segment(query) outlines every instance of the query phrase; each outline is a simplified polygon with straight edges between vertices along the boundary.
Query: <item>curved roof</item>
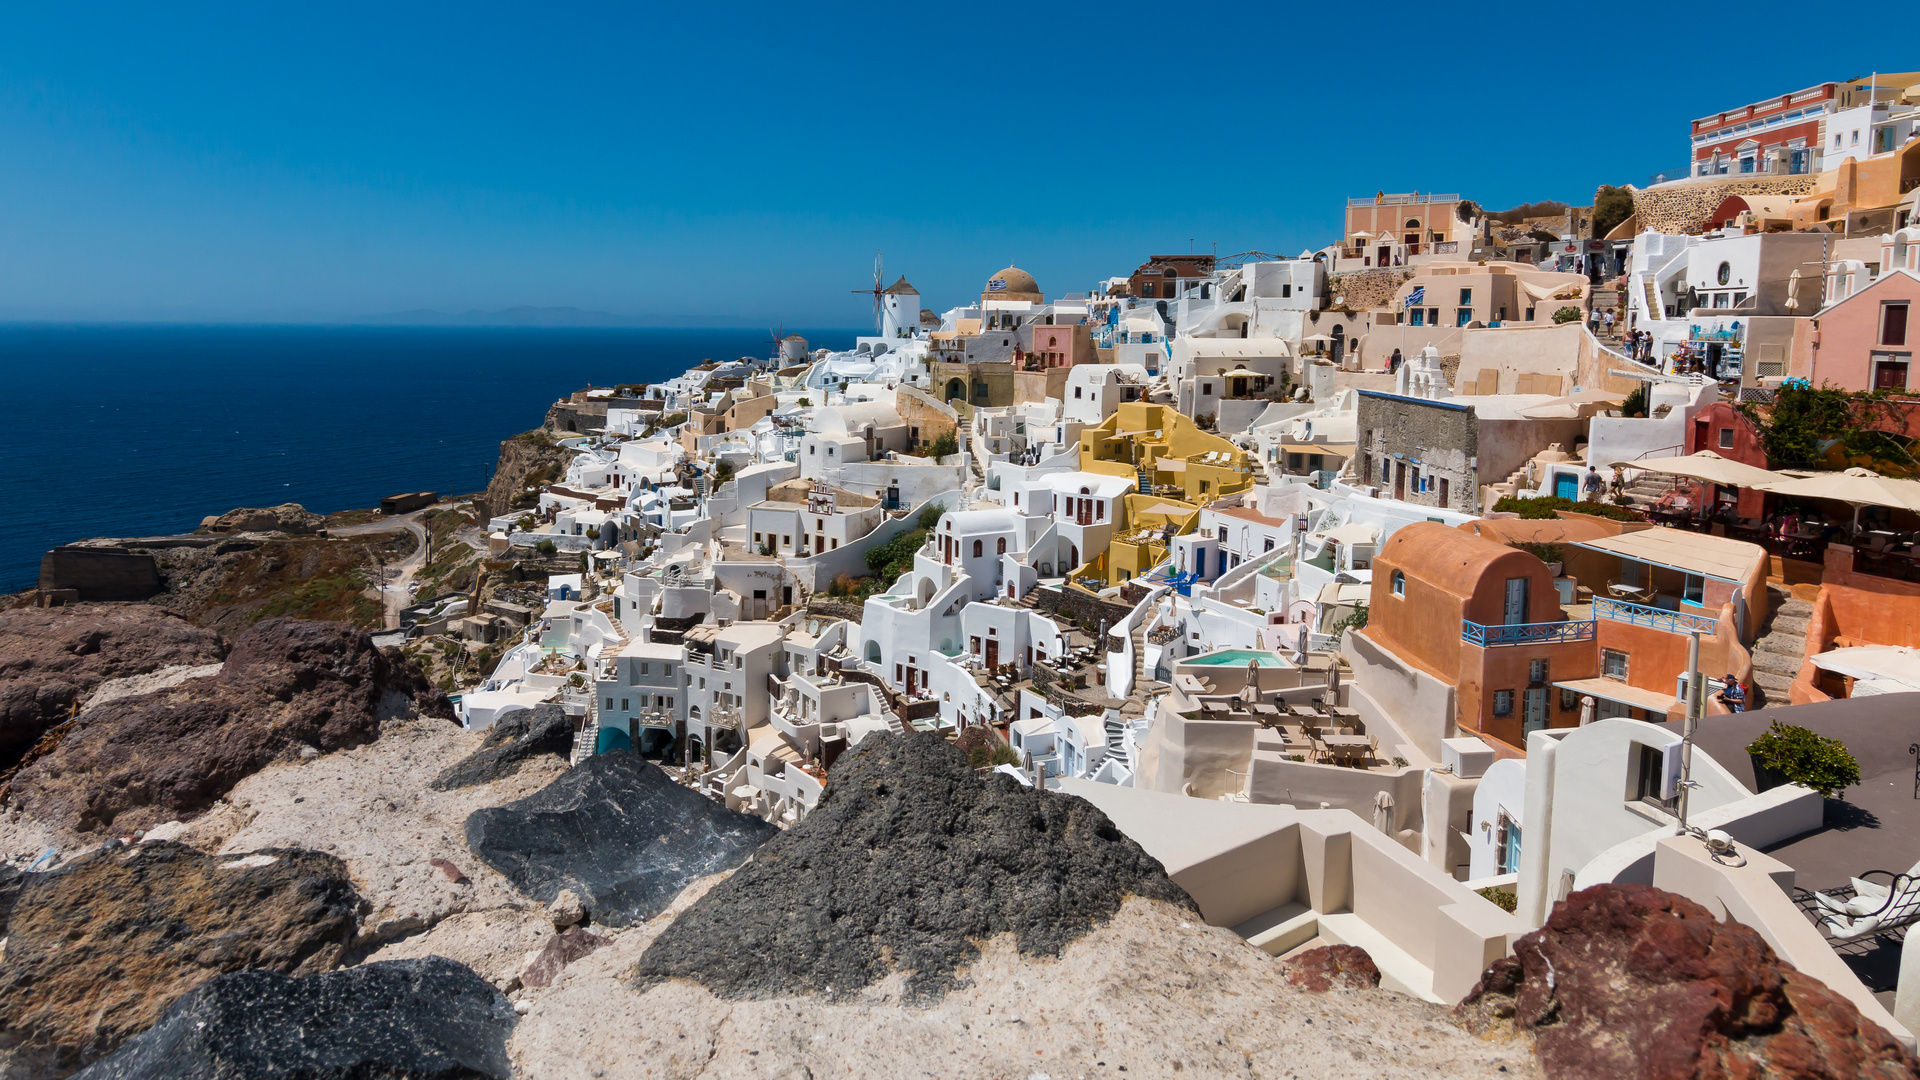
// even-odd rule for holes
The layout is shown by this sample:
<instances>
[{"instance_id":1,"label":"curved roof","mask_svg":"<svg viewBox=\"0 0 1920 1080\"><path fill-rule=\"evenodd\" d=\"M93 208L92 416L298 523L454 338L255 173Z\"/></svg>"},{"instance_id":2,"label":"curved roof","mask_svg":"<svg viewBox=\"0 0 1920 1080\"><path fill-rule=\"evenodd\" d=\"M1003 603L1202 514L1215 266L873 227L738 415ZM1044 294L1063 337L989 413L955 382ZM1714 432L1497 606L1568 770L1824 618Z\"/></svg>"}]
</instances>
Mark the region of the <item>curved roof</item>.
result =
<instances>
[{"instance_id":1,"label":"curved roof","mask_svg":"<svg viewBox=\"0 0 1920 1080\"><path fill-rule=\"evenodd\" d=\"M901 295L919 295L918 291L902 276L895 283L884 290L884 294Z\"/></svg>"},{"instance_id":2,"label":"curved roof","mask_svg":"<svg viewBox=\"0 0 1920 1080\"><path fill-rule=\"evenodd\" d=\"M1525 553L1501 543L1465 532L1443 523L1424 521L1409 524L1395 531L1375 558L1375 582L1379 583L1391 576L1378 573L1378 568L1384 563L1443 592L1465 600L1473 596L1487 567L1503 557Z\"/></svg>"},{"instance_id":3,"label":"curved roof","mask_svg":"<svg viewBox=\"0 0 1920 1080\"><path fill-rule=\"evenodd\" d=\"M1009 266L993 274L986 285L983 285L983 294L998 295L1009 299L1040 295L1041 291L1035 279L1025 271L1013 266ZM1000 288L992 288L993 281L1002 283Z\"/></svg>"}]
</instances>

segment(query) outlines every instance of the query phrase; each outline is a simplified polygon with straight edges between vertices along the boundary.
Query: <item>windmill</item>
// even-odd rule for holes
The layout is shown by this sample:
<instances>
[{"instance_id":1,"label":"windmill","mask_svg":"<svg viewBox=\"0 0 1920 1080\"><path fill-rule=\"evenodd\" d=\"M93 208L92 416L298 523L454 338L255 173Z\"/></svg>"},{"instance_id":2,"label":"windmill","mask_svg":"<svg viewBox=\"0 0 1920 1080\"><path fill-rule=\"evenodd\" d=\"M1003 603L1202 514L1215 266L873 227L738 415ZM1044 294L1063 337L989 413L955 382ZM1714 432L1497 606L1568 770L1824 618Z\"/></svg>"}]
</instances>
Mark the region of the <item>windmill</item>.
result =
<instances>
[{"instance_id":1,"label":"windmill","mask_svg":"<svg viewBox=\"0 0 1920 1080\"><path fill-rule=\"evenodd\" d=\"M855 294L864 294L872 296L874 322L876 335L881 333L883 325L884 287L883 274L883 263L881 253L877 251L874 266L872 289L849 290Z\"/></svg>"},{"instance_id":2,"label":"windmill","mask_svg":"<svg viewBox=\"0 0 1920 1080\"><path fill-rule=\"evenodd\" d=\"M782 322L775 328L770 329L771 347L771 357L773 365L776 369L780 367L782 362L781 347L784 336L784 323Z\"/></svg>"}]
</instances>

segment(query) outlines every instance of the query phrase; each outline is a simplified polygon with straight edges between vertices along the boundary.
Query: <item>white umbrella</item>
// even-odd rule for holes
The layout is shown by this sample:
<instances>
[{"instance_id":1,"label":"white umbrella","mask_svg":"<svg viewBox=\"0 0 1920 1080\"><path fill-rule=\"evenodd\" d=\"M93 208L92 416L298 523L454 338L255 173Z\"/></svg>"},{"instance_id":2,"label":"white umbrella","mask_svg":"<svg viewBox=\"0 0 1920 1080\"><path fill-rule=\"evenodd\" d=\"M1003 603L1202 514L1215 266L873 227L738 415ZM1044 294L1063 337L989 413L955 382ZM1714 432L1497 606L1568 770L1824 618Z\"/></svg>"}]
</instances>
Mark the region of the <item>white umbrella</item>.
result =
<instances>
[{"instance_id":1,"label":"white umbrella","mask_svg":"<svg viewBox=\"0 0 1920 1080\"><path fill-rule=\"evenodd\" d=\"M1841 473L1823 474L1774 482L1757 486L1777 494L1796 497L1827 499L1849 503L1855 508L1854 523L1857 530L1860 508L1870 505L1909 510L1920 514L1920 482L1885 477L1863 468L1850 468Z\"/></svg>"},{"instance_id":2,"label":"white umbrella","mask_svg":"<svg viewBox=\"0 0 1920 1080\"><path fill-rule=\"evenodd\" d=\"M1614 461L1613 466L1688 477L1722 485L1779 490L1774 486L1783 480L1783 475L1724 458L1711 451L1701 451L1691 455Z\"/></svg>"}]
</instances>

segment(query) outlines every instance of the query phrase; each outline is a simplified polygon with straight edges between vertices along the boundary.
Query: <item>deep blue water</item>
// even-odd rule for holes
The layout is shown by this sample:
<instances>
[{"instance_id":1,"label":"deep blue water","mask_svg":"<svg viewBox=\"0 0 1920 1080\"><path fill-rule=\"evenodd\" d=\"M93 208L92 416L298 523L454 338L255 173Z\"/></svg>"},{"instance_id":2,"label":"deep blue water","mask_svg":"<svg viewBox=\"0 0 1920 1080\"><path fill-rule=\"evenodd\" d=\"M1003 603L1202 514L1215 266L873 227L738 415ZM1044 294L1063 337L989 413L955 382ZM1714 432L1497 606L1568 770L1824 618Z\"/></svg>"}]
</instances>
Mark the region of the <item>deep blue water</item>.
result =
<instances>
[{"instance_id":1,"label":"deep blue water","mask_svg":"<svg viewBox=\"0 0 1920 1080\"><path fill-rule=\"evenodd\" d=\"M465 494L485 487L501 440L540 424L551 402L585 385L661 381L703 361L771 354L765 330L528 329L0 324L0 590L30 587L45 549L85 537L192 531L204 516L237 507L297 502L319 513L374 506L382 496L416 489ZM813 347L848 348L859 330L800 331Z\"/></svg>"}]
</instances>

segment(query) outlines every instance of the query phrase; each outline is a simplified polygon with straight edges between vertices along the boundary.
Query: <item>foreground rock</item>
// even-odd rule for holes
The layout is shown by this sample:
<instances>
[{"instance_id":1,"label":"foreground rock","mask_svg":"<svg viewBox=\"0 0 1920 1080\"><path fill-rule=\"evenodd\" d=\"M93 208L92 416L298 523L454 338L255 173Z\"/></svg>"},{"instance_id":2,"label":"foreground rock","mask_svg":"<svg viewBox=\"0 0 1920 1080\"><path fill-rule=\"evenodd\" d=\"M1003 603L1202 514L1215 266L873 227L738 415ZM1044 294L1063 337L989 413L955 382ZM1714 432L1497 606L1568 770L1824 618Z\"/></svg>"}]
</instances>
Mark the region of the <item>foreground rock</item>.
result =
<instances>
[{"instance_id":1,"label":"foreground rock","mask_svg":"<svg viewBox=\"0 0 1920 1080\"><path fill-rule=\"evenodd\" d=\"M218 635L153 607L136 604L81 604L56 608L26 608L0 611L0 770L13 765L51 728L72 717L88 695L111 680L218 663L226 657L228 646Z\"/></svg>"},{"instance_id":2,"label":"foreground rock","mask_svg":"<svg viewBox=\"0 0 1920 1080\"><path fill-rule=\"evenodd\" d=\"M167 1006L198 985L225 972L252 968L291 974L324 971L336 965L354 935L359 901L340 861L309 851L275 850L231 858L210 857L179 844L160 842L97 852L55 871L27 875L7 929L4 953L0 953L0 1052L5 1052L8 1078L60 1076L111 1051L125 1039L149 1027Z\"/></svg>"},{"instance_id":3,"label":"foreground rock","mask_svg":"<svg viewBox=\"0 0 1920 1080\"><path fill-rule=\"evenodd\" d=\"M407 662L387 658L362 632L342 624L271 618L256 625L235 645L220 674L154 693L115 700L83 713L59 745L20 770L12 781L11 800L34 817L79 834L132 830L203 811L242 778L280 757L308 749L324 753L362 744L377 737L384 721L416 712L451 717L450 705Z\"/></svg>"},{"instance_id":4,"label":"foreground rock","mask_svg":"<svg viewBox=\"0 0 1920 1080\"><path fill-rule=\"evenodd\" d=\"M301 1080L391 1078L507 1080L511 1073L505 1046L516 1017L507 1000L469 969L441 957L370 964L340 972L297 979L264 972L235 973L212 980L175 1004L154 1028L79 1075L84 1080Z\"/></svg>"},{"instance_id":5,"label":"foreground rock","mask_svg":"<svg viewBox=\"0 0 1920 1080\"><path fill-rule=\"evenodd\" d=\"M265 508L238 508L203 521L202 526L206 531L217 533L274 532L301 535L317 532L325 522L324 516L308 511L299 503L287 503Z\"/></svg>"},{"instance_id":6,"label":"foreground rock","mask_svg":"<svg viewBox=\"0 0 1920 1080\"><path fill-rule=\"evenodd\" d=\"M558 705L542 704L531 710L515 710L503 716L487 731L480 749L439 774L430 785L436 790L451 790L499 780L516 773L526 761L544 755L554 756L563 764L570 759L574 742L573 722Z\"/></svg>"},{"instance_id":7,"label":"foreground rock","mask_svg":"<svg viewBox=\"0 0 1920 1080\"><path fill-rule=\"evenodd\" d=\"M615 752L593 756L532 796L504 806L475 812L465 823L466 843L475 856L508 878L526 895L547 904L568 888L579 896L594 923L618 927L654 916L690 881L737 865L779 830L756 818L732 811L677 783L636 754Z\"/></svg>"},{"instance_id":8,"label":"foreground rock","mask_svg":"<svg viewBox=\"0 0 1920 1080\"><path fill-rule=\"evenodd\" d=\"M431 790L423 781L478 749L482 736L432 718L407 718L384 724L379 739L360 747L303 760L275 763L241 782L213 808L181 829L179 839L200 849L224 854L273 847L299 846L341 858L370 909L363 919L357 949L401 939L416 943L426 936L418 933L458 914L524 907L528 920L552 933L545 914L499 874L465 850L464 822L475 811L531 795L565 768L552 757L528 761L517 774L498 782L443 792ZM508 970L517 972L526 951L540 946L539 935L527 942L514 941ZM439 949L443 954L471 963L467 953ZM455 869L451 875L435 861Z\"/></svg>"},{"instance_id":9,"label":"foreground rock","mask_svg":"<svg viewBox=\"0 0 1920 1080\"><path fill-rule=\"evenodd\" d=\"M1162 866L1085 800L1024 787L1004 776L983 783L960 751L936 736L916 735L870 737L836 764L819 804L805 820L761 849L753 861L705 896L660 936L635 969L640 986L671 978L692 979L724 997L760 997L801 993L848 994L904 971L909 998L930 1002L954 984L957 969L976 958L975 941L1011 933L1023 955L1050 956L1114 915L1130 895L1175 905L1199 918L1190 898L1167 878Z\"/></svg>"},{"instance_id":10,"label":"foreground rock","mask_svg":"<svg viewBox=\"0 0 1920 1080\"><path fill-rule=\"evenodd\" d=\"M1545 926L1516 942L1515 955L1494 963L1459 1010L1475 1031L1530 1031L1547 1077L1589 1080L1713 1077L1850 1078L1912 1078L1920 1074L1920 1063L1883 1029L1863 1018L1851 1002L1778 958L1756 931L1738 922L1719 922L1707 909L1685 898L1645 885L1605 885L1580 891L1557 907Z\"/></svg>"},{"instance_id":11,"label":"foreground rock","mask_svg":"<svg viewBox=\"0 0 1920 1080\"><path fill-rule=\"evenodd\" d=\"M613 943L571 963L551 988L523 992L529 1008L509 1044L518 1080L610 1080L627 1077L1006 1078L1253 1078L1257 1080L1373 1080L1416 1076L1428 1080L1528 1080L1539 1075L1526 1040L1484 1041L1454 1026L1445 1008L1377 989L1313 993L1288 985L1275 961L1225 930L1201 924L1179 906L1136 898L1053 957L1024 956L1009 933L983 942L962 983L929 1007L914 1007L902 999L904 977L892 977L851 999L824 995L722 1000L696 984L675 980L636 991L629 973L669 916L613 934ZM695 903L704 882L674 905Z\"/></svg>"}]
</instances>

